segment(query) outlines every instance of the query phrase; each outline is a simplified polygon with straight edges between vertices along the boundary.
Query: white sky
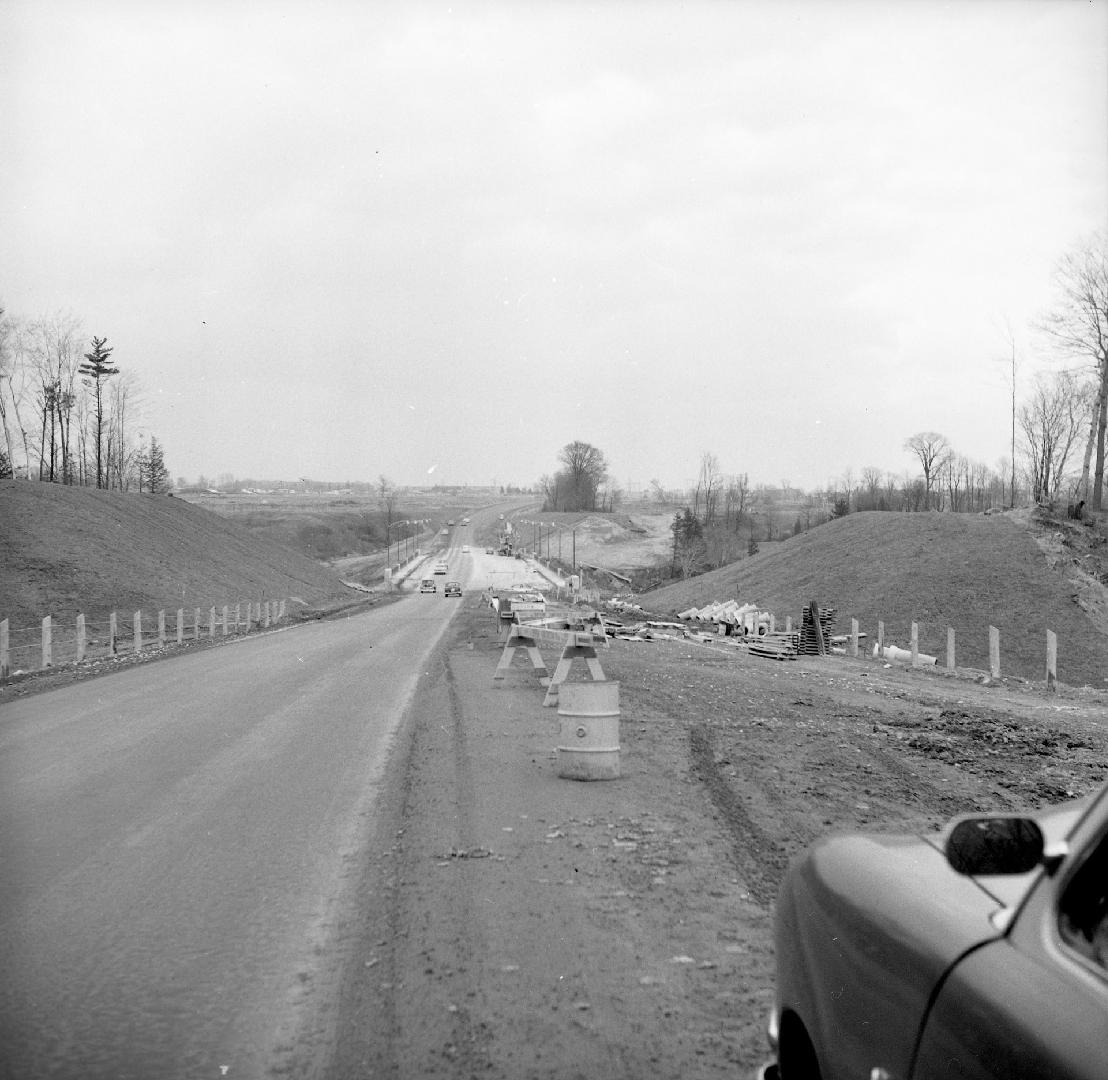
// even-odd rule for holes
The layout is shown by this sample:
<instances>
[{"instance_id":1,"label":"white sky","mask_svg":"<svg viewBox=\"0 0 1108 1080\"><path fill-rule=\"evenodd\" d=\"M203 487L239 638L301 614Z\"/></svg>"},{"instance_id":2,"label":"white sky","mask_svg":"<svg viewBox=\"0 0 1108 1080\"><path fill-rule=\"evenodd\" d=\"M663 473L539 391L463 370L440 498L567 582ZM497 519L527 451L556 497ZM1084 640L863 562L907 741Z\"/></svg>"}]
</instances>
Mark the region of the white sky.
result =
<instances>
[{"instance_id":1,"label":"white sky","mask_svg":"<svg viewBox=\"0 0 1108 1080\"><path fill-rule=\"evenodd\" d=\"M599 446L619 483L686 483L706 450L753 482L817 487L869 464L899 473L914 466L902 443L922 429L943 432L959 452L994 466L1010 447L1009 323L1017 340L1021 382L1049 361L1035 354L1029 326L1053 301L1051 274L1059 256L1108 223L1108 0L543 3L282 3L0 0L0 303L19 317L70 312L115 347L114 361L138 375L171 475L393 480L399 483L529 483L556 469L559 448L577 438Z\"/></svg>"}]
</instances>

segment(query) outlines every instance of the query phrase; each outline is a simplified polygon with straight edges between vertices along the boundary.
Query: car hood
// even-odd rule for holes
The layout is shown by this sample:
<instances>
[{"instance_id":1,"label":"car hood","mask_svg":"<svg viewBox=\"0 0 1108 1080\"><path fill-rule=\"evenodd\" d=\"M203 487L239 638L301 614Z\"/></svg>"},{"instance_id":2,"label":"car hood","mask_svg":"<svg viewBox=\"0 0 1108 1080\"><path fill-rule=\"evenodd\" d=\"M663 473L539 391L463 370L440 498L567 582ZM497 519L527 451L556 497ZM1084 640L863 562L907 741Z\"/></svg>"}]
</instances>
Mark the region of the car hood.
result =
<instances>
[{"instance_id":1,"label":"car hood","mask_svg":"<svg viewBox=\"0 0 1108 1080\"><path fill-rule=\"evenodd\" d=\"M1017 909L1042 871L1040 867L1023 874L972 877L959 874L949 866L943 850L951 825L938 833L923 835L855 834L829 837L816 843L794 869L794 874L806 880L811 896L820 898L820 904L855 912L858 918L871 924L870 931L901 941L919 960L942 967L953 961L970 948L1001 933L1004 923L991 919L1002 908ZM1089 802L1086 798L1028 814L1042 827L1047 846L1064 841Z\"/></svg>"},{"instance_id":2,"label":"car hood","mask_svg":"<svg viewBox=\"0 0 1108 1080\"><path fill-rule=\"evenodd\" d=\"M988 917L999 908L997 898L972 879L951 870L936 840L913 836L888 836L870 834L830 837L814 845L796 873L806 880L810 896L831 920L855 924L841 927L847 939L875 942L880 940L912 957L915 963L931 970L935 977L968 949L999 933Z\"/></svg>"}]
</instances>

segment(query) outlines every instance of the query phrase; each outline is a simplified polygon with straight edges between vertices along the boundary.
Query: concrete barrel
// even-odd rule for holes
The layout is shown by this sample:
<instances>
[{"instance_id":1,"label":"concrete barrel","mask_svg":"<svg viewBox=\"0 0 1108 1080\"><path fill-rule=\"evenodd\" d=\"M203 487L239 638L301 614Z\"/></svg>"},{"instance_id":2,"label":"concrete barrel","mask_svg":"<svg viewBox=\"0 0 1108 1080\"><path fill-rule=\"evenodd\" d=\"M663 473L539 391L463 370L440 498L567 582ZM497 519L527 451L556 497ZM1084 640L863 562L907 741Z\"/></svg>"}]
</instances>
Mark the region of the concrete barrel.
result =
<instances>
[{"instance_id":1,"label":"concrete barrel","mask_svg":"<svg viewBox=\"0 0 1108 1080\"><path fill-rule=\"evenodd\" d=\"M619 719L619 681L563 682L558 689L558 708L560 735L557 749L558 775L564 778L582 780L616 779L620 776Z\"/></svg>"}]
</instances>

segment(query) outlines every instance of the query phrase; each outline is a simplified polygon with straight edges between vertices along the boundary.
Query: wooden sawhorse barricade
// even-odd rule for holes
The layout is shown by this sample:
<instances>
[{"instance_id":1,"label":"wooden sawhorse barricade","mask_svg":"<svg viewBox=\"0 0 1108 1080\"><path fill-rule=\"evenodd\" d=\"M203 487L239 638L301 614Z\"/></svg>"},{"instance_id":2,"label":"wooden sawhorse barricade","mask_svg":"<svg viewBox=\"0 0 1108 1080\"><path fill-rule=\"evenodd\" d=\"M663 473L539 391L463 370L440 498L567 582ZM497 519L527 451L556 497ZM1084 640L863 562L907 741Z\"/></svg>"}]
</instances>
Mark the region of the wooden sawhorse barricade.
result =
<instances>
[{"instance_id":1,"label":"wooden sawhorse barricade","mask_svg":"<svg viewBox=\"0 0 1108 1080\"><path fill-rule=\"evenodd\" d=\"M597 655L597 644L607 648L607 635L598 635L591 632L561 629L523 624L513 624L493 679L502 679L511 665L517 649L523 649L531 661L532 669L540 672L540 683L548 687L543 703L544 708L557 704L559 686L568 679L574 660L583 659L592 679L598 681L606 679ZM540 640L548 643L562 646L562 651L553 676L546 679L547 669L538 646Z\"/></svg>"}]
</instances>

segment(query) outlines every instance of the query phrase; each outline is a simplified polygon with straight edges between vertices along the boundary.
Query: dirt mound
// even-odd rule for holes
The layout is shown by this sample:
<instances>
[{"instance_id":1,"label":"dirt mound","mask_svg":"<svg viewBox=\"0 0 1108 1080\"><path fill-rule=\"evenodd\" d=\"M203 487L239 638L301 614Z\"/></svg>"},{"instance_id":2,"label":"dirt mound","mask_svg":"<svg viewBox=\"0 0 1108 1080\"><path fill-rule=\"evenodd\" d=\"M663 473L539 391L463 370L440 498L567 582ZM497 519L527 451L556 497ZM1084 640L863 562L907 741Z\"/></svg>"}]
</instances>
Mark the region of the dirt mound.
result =
<instances>
[{"instance_id":1,"label":"dirt mound","mask_svg":"<svg viewBox=\"0 0 1108 1080\"><path fill-rule=\"evenodd\" d=\"M15 626L27 625L48 615L65 618L114 610L201 608L244 600L295 597L310 605L347 598L351 591L327 568L277 543L265 540L224 518L179 499L3 479L0 483L0 616Z\"/></svg>"},{"instance_id":2,"label":"dirt mound","mask_svg":"<svg viewBox=\"0 0 1108 1080\"><path fill-rule=\"evenodd\" d=\"M836 610L838 632L848 632L852 616L873 641L879 619L885 623L885 641L907 646L912 621L919 623L921 651L945 658L947 627L955 628L958 666L988 669L989 625L1001 630L1002 672L1028 679L1044 679L1046 630L1058 634L1058 676L1064 683L1104 687L1108 678L1108 640L1091 601L1084 602L1072 575L1073 560L1045 558L1035 538L1040 529L1027 515L904 514L865 512L844 517L763 550L757 555L687 581L655 590L637 598L648 610L672 613L718 600L752 602L798 625L803 608L812 600ZM1095 593L1098 582L1085 580L1085 593Z\"/></svg>"},{"instance_id":3,"label":"dirt mound","mask_svg":"<svg viewBox=\"0 0 1108 1080\"><path fill-rule=\"evenodd\" d=\"M579 562L591 563L622 572L648 567L667 557L672 547L672 513L644 513L629 514L594 513L583 517L578 514L543 514L543 522L562 527L562 557L568 560L570 552L570 531L575 532L576 557ZM552 556L558 552L558 537L556 531L548 545Z\"/></svg>"}]
</instances>

